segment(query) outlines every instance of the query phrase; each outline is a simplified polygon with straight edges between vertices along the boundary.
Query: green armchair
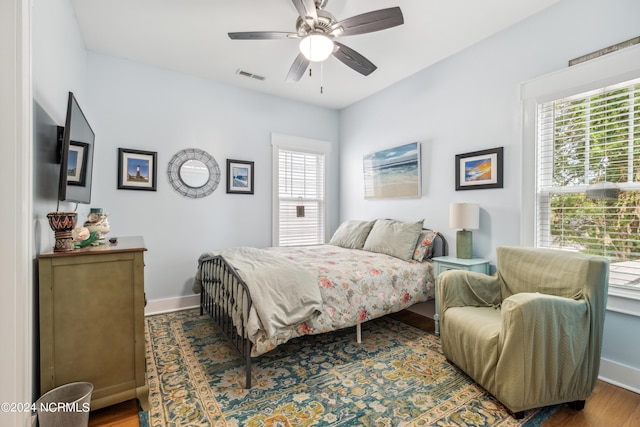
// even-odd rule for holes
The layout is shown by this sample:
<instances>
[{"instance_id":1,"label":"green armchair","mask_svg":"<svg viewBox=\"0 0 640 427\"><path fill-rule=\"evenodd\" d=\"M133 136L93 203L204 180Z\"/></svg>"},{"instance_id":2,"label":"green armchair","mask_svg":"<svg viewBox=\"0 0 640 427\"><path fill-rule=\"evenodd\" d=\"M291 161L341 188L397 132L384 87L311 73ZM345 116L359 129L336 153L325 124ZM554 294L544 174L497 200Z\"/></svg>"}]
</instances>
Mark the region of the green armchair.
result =
<instances>
[{"instance_id":1,"label":"green armchair","mask_svg":"<svg viewBox=\"0 0 640 427\"><path fill-rule=\"evenodd\" d=\"M497 273L492 276L464 271L452 270L439 274L437 282L437 293L441 330L442 349L446 357L494 396L518 418L524 415L523 410L568 402L576 409L583 409L586 398L592 393L598 375L607 295L609 264L605 258L558 250L517 247L498 247L497 252Z\"/></svg>"}]
</instances>

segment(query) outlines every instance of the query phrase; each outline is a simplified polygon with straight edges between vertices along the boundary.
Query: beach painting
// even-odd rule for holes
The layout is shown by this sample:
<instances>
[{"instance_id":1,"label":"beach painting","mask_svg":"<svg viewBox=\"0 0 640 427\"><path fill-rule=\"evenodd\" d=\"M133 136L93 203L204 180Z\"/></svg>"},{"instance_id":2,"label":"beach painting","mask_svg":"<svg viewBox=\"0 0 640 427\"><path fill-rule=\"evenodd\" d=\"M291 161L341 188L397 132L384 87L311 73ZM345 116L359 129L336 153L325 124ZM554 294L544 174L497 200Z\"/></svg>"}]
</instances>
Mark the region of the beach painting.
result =
<instances>
[{"instance_id":1,"label":"beach painting","mask_svg":"<svg viewBox=\"0 0 640 427\"><path fill-rule=\"evenodd\" d=\"M254 162L250 161L227 159L227 193L244 194L254 194Z\"/></svg>"},{"instance_id":2,"label":"beach painting","mask_svg":"<svg viewBox=\"0 0 640 427\"><path fill-rule=\"evenodd\" d=\"M249 188L249 183L248 179L249 175L249 171L248 167L233 167L231 174L233 182L232 186L239 188Z\"/></svg>"},{"instance_id":3,"label":"beach painting","mask_svg":"<svg viewBox=\"0 0 640 427\"><path fill-rule=\"evenodd\" d=\"M421 169L420 164L421 154L420 145L417 141L408 144L380 151L365 155L363 161L364 183L364 191L365 199L421 197Z\"/></svg>"},{"instance_id":4,"label":"beach painting","mask_svg":"<svg viewBox=\"0 0 640 427\"><path fill-rule=\"evenodd\" d=\"M499 147L493 149L478 151L456 155L456 162L455 166L456 172L456 190L482 189L493 188L503 188L503 174L502 170L503 164L503 147Z\"/></svg>"}]
</instances>

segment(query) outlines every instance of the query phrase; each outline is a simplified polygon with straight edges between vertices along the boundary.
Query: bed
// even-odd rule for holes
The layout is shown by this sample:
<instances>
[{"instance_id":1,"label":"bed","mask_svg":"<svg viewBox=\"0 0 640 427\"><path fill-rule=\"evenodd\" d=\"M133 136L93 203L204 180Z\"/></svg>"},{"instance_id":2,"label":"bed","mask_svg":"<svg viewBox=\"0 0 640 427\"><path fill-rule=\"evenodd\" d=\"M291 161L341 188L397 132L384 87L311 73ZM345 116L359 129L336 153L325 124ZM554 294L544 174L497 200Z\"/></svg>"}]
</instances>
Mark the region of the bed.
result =
<instances>
[{"instance_id":1,"label":"bed","mask_svg":"<svg viewBox=\"0 0 640 427\"><path fill-rule=\"evenodd\" d=\"M258 248L238 247L204 253L199 257L193 290L200 293L200 312L209 314L245 362L246 388L251 388L251 360L296 337L309 334L317 334L355 326L359 342L361 323L434 298L435 286L431 257L447 254L447 242L440 233L422 227L423 220L411 223L385 219L370 221L345 221L338 229L328 244L311 246Z\"/></svg>"}]
</instances>

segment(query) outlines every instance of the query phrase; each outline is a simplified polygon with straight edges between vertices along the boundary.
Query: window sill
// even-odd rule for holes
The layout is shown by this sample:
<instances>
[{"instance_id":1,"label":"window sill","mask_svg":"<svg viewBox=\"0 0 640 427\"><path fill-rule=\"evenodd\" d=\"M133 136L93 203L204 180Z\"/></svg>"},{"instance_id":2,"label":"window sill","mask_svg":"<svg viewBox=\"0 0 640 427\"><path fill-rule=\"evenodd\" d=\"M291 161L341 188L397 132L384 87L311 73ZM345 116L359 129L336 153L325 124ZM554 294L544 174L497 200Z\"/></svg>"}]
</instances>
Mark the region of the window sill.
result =
<instances>
[{"instance_id":1,"label":"window sill","mask_svg":"<svg viewBox=\"0 0 640 427\"><path fill-rule=\"evenodd\" d=\"M608 292L607 307L607 311L613 311L633 316L640 317L640 292L616 287L610 287Z\"/></svg>"}]
</instances>

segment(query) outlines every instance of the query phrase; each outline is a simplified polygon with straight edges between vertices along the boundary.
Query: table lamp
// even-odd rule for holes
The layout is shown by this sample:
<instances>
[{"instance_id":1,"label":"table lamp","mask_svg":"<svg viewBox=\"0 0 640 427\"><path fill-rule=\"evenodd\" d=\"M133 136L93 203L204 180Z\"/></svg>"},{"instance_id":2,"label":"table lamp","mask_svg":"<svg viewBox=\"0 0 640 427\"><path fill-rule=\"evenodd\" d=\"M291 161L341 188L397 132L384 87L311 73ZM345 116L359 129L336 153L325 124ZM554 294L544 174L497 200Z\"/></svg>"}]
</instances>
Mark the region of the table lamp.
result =
<instances>
[{"instance_id":1,"label":"table lamp","mask_svg":"<svg viewBox=\"0 0 640 427\"><path fill-rule=\"evenodd\" d=\"M472 259L472 232L468 230L479 228L479 205L474 203L452 203L450 206L450 227L459 229L456 234L456 254L457 258L468 259Z\"/></svg>"}]
</instances>

